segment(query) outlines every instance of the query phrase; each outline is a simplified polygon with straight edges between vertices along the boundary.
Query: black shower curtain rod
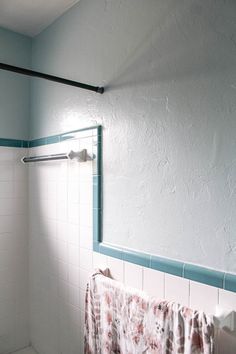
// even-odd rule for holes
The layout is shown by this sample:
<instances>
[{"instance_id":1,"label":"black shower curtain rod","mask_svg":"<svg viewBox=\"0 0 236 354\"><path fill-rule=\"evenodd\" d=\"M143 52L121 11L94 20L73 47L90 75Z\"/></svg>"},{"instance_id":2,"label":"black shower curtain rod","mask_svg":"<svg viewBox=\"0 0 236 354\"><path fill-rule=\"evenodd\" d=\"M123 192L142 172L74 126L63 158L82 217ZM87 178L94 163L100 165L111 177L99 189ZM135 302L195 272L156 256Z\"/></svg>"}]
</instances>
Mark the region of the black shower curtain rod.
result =
<instances>
[{"instance_id":1,"label":"black shower curtain rod","mask_svg":"<svg viewBox=\"0 0 236 354\"><path fill-rule=\"evenodd\" d=\"M10 65L4 63L0 63L0 69L17 73L33 77L36 77L52 81L63 84L81 88L84 89L96 92L102 94L104 93L104 87L98 87L86 84L71 80L47 74L23 68Z\"/></svg>"}]
</instances>

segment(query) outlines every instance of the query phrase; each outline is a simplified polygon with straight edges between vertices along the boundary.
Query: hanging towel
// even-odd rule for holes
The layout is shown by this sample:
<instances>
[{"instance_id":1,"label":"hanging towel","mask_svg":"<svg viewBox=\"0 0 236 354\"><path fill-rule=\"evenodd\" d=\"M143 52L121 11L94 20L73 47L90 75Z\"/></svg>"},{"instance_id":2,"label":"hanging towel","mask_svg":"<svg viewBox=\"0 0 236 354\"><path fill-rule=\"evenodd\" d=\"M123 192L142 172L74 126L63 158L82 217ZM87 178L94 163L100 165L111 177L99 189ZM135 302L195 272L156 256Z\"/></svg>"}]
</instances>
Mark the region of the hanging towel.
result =
<instances>
[{"instance_id":1,"label":"hanging towel","mask_svg":"<svg viewBox=\"0 0 236 354\"><path fill-rule=\"evenodd\" d=\"M210 318L202 312L192 310L173 302L162 301L150 297L145 293L126 286L108 277L109 271L103 272L99 270L90 277L86 293L84 349L84 354L179 354L213 354L214 327Z\"/></svg>"}]
</instances>

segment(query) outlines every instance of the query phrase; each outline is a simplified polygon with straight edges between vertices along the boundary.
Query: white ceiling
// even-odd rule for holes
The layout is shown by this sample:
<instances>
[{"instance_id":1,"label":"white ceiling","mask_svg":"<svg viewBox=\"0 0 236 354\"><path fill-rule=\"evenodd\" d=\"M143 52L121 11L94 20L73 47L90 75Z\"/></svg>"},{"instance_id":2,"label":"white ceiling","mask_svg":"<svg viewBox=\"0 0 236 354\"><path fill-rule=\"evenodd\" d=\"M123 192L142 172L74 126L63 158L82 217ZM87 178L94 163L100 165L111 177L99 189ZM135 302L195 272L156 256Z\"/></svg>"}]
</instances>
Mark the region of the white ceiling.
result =
<instances>
[{"instance_id":1,"label":"white ceiling","mask_svg":"<svg viewBox=\"0 0 236 354\"><path fill-rule=\"evenodd\" d=\"M0 0L0 26L32 37L38 34L53 22L66 11L72 6L80 0Z\"/></svg>"}]
</instances>

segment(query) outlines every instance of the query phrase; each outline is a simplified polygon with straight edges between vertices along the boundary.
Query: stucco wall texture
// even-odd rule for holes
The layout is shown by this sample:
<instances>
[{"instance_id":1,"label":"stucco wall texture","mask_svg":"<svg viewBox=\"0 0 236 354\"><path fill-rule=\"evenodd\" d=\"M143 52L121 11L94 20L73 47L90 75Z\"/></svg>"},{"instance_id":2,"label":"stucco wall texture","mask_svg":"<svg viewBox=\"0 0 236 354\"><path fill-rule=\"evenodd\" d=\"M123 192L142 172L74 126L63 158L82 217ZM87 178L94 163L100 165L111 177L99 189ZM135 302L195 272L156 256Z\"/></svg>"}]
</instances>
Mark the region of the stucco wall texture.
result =
<instances>
[{"instance_id":1,"label":"stucco wall texture","mask_svg":"<svg viewBox=\"0 0 236 354\"><path fill-rule=\"evenodd\" d=\"M36 138L96 124L102 124L104 128L103 166L104 170L104 210L103 233L104 241L159 255L227 271L236 272L236 76L236 2L228 0L188 0L184 1L168 0L82 0L33 41L32 65L34 69L97 85L105 85L107 91L102 95L38 80L33 80L31 88L31 138Z\"/></svg>"}]
</instances>

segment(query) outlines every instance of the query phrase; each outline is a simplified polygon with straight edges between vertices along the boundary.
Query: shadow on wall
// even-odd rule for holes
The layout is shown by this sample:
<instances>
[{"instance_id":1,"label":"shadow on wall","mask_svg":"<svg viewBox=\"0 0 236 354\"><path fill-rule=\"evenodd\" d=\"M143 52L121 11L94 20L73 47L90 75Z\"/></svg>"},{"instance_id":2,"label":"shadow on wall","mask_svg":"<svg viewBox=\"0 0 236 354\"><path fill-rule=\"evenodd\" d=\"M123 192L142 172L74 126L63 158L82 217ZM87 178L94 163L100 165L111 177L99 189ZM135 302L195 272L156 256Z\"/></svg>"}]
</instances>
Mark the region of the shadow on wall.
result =
<instances>
[{"instance_id":1,"label":"shadow on wall","mask_svg":"<svg viewBox=\"0 0 236 354\"><path fill-rule=\"evenodd\" d=\"M236 13L236 4L231 3L233 8L225 7L221 4L215 4L202 2L176 2L174 7L171 8L171 14L168 14L154 23L150 22L149 30L136 46L127 53L126 59L121 63L112 78L106 86L106 90L114 90L126 87L158 84L158 82L168 82L178 80L182 80L192 78L210 76L231 73L235 70L236 62L236 36L229 36L228 33L236 33L236 27L233 13Z\"/></svg>"}]
</instances>

